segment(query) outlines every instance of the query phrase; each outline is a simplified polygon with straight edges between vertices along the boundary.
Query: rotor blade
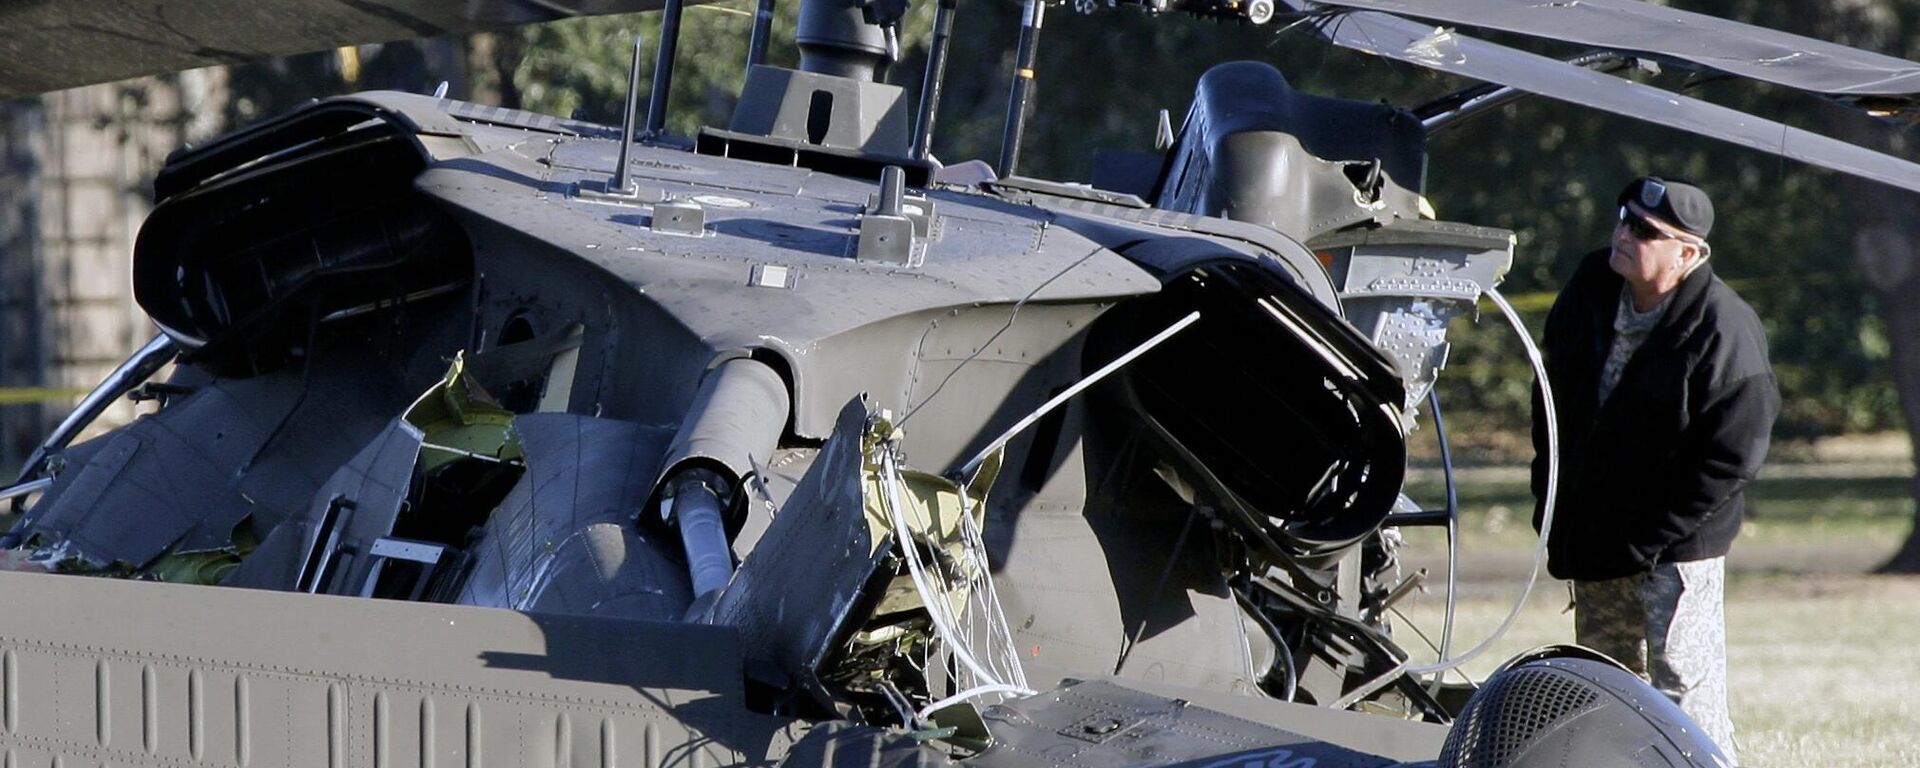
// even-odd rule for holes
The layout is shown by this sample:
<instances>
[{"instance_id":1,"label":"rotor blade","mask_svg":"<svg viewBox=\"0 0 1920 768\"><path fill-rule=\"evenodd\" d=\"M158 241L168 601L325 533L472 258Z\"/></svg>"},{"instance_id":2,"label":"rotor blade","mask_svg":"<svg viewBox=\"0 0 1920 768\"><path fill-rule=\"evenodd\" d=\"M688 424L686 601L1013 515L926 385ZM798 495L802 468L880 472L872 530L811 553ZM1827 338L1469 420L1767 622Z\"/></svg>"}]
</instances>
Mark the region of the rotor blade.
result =
<instances>
[{"instance_id":1,"label":"rotor blade","mask_svg":"<svg viewBox=\"0 0 1920 768\"><path fill-rule=\"evenodd\" d=\"M214 65L231 64L356 44L458 34L567 17L658 10L664 0L149 0L137 3L120 0L0 0L0 99L134 77Z\"/></svg>"},{"instance_id":2,"label":"rotor blade","mask_svg":"<svg viewBox=\"0 0 1920 768\"><path fill-rule=\"evenodd\" d=\"M1749 79L1838 96L1909 96L1920 93L1920 63L1745 23L1628 0L1581 0L1577 2L1539 2L1535 0L1323 0L1322 5L1390 13L1487 29L1673 58Z\"/></svg>"},{"instance_id":3,"label":"rotor blade","mask_svg":"<svg viewBox=\"0 0 1920 768\"><path fill-rule=\"evenodd\" d=\"M1352 11L1326 16L1316 29L1336 45L1470 78L1501 84L1544 96L1714 138L1908 190L1920 191L1920 165L1863 147L1636 82L1620 79L1547 57L1528 53L1383 13ZM1303 0L1284 0L1299 9Z\"/></svg>"},{"instance_id":4,"label":"rotor blade","mask_svg":"<svg viewBox=\"0 0 1920 768\"><path fill-rule=\"evenodd\" d=\"M1440 22L1508 32L1621 51L1634 51L1681 60L1737 76L1813 92L1841 96L1912 96L1920 93L1920 63L1721 18L1648 4L1637 0L1580 0L1576 2L1540 2L1536 0L1322 0L1321 5L1385 12Z\"/></svg>"}]
</instances>

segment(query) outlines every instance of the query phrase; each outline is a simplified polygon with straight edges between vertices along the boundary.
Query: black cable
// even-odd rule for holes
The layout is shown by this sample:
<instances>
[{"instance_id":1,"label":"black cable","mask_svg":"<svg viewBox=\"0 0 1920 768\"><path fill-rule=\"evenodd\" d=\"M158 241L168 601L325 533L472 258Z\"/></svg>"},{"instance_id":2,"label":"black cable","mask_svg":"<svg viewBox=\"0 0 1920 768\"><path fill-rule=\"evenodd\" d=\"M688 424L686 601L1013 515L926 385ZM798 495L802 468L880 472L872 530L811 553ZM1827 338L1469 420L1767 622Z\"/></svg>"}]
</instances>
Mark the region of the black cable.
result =
<instances>
[{"instance_id":1,"label":"black cable","mask_svg":"<svg viewBox=\"0 0 1920 768\"><path fill-rule=\"evenodd\" d=\"M1250 599L1236 588L1233 592L1243 611L1261 625L1275 645L1275 657L1284 664L1286 676L1280 699L1292 702L1297 694L1298 674L1291 647L1287 644L1280 630Z\"/></svg>"}]
</instances>

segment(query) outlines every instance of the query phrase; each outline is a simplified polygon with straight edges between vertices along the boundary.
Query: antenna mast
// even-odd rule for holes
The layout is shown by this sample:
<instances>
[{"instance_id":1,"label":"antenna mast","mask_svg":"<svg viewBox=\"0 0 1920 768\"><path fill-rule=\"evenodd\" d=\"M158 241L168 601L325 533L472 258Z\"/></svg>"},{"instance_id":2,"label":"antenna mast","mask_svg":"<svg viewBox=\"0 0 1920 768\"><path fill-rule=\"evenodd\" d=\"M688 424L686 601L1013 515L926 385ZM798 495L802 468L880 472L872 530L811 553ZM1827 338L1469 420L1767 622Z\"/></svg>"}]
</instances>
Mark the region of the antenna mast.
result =
<instances>
[{"instance_id":1,"label":"antenna mast","mask_svg":"<svg viewBox=\"0 0 1920 768\"><path fill-rule=\"evenodd\" d=\"M609 182L607 192L615 194L626 194L634 184L629 177L629 153L633 142L637 92L642 61L643 37L635 34L626 96L623 106L619 153L613 177Z\"/></svg>"}]
</instances>

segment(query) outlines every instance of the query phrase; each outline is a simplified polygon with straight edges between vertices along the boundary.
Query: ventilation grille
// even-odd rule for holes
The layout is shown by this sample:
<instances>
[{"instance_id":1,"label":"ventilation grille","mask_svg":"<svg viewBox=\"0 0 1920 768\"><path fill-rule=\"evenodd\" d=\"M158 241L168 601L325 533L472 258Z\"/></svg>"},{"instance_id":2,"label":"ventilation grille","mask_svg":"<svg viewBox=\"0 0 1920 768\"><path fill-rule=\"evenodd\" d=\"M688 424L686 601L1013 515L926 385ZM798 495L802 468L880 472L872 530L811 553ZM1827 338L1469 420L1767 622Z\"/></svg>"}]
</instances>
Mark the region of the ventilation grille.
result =
<instances>
[{"instance_id":1,"label":"ventilation grille","mask_svg":"<svg viewBox=\"0 0 1920 768\"><path fill-rule=\"evenodd\" d=\"M1444 768L1506 768L1543 729L1594 706L1600 697L1579 678L1547 668L1521 668L1497 677L1475 695L1448 734L1438 764Z\"/></svg>"}]
</instances>

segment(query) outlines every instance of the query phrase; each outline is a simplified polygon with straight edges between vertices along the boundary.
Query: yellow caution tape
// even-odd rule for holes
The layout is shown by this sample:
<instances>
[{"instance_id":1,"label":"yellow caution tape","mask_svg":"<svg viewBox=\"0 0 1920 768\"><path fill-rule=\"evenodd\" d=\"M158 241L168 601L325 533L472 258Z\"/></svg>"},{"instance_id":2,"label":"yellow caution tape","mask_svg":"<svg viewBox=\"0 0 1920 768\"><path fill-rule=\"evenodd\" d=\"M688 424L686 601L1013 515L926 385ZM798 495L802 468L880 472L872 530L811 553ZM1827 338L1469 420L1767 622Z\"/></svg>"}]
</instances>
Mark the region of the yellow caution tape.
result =
<instances>
[{"instance_id":1,"label":"yellow caution tape","mask_svg":"<svg viewBox=\"0 0 1920 768\"><path fill-rule=\"evenodd\" d=\"M85 395L90 390L81 388L22 387L24 388L0 388L0 405L30 404L68 400Z\"/></svg>"},{"instance_id":2,"label":"yellow caution tape","mask_svg":"<svg viewBox=\"0 0 1920 768\"><path fill-rule=\"evenodd\" d=\"M354 46L343 46L335 50L336 60L339 66L342 78L349 86L357 83L361 70L361 61L358 48Z\"/></svg>"}]
</instances>

